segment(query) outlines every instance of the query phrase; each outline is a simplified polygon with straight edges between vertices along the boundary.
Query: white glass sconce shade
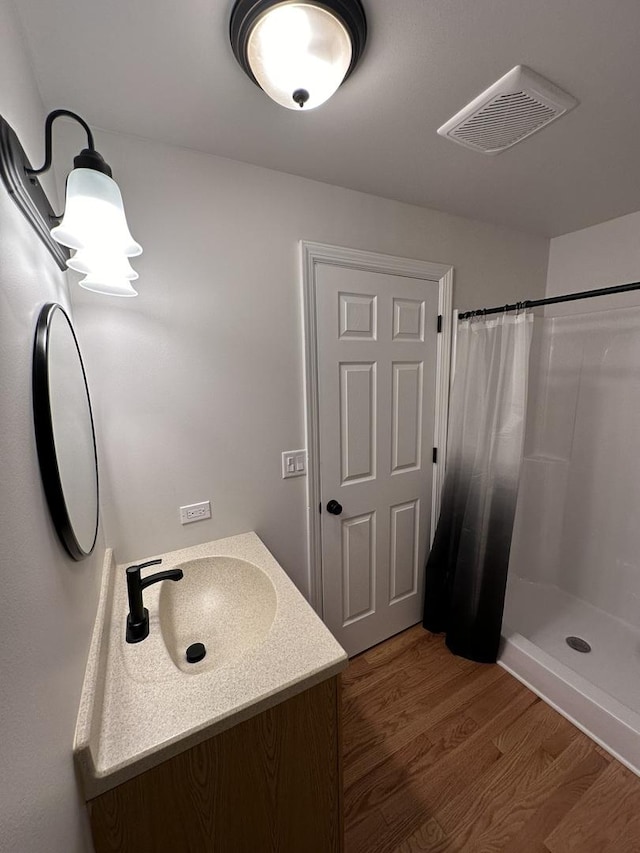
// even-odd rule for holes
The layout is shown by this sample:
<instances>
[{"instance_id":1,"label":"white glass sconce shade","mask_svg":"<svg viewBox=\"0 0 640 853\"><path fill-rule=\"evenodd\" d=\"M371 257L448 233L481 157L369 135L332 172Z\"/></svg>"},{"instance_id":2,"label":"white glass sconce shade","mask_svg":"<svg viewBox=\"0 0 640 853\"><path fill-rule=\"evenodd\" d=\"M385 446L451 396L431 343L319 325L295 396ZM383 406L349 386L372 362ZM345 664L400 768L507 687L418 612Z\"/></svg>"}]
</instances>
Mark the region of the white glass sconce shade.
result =
<instances>
[{"instance_id":1,"label":"white glass sconce shade","mask_svg":"<svg viewBox=\"0 0 640 853\"><path fill-rule=\"evenodd\" d=\"M124 297L134 297L139 294L133 287L130 280L123 278L119 278L107 279L95 274L90 274L80 281L79 285L85 289L94 292L105 295Z\"/></svg>"},{"instance_id":2,"label":"white glass sconce shade","mask_svg":"<svg viewBox=\"0 0 640 853\"><path fill-rule=\"evenodd\" d=\"M352 60L352 45L350 37L343 23L328 10L310 3L298 2L284 2L268 9L253 26L247 45L247 59L252 72L262 89L277 103L291 110L312 109L322 104L334 94L344 80ZM294 93L303 92L305 97L302 103L294 98Z\"/></svg>"},{"instance_id":3,"label":"white glass sconce shade","mask_svg":"<svg viewBox=\"0 0 640 853\"><path fill-rule=\"evenodd\" d=\"M132 268L126 255L119 253L100 253L87 249L80 249L66 262L69 268L87 275L98 275L106 279L121 279L134 280L139 277L137 272Z\"/></svg>"},{"instance_id":4,"label":"white glass sconce shade","mask_svg":"<svg viewBox=\"0 0 640 853\"><path fill-rule=\"evenodd\" d=\"M86 249L79 249L67 262L68 267L86 275L79 283L82 288L101 294L114 296L131 297L139 295L130 282L138 278L138 274L131 266L127 257L121 253L102 253Z\"/></svg>"},{"instance_id":5,"label":"white glass sconce shade","mask_svg":"<svg viewBox=\"0 0 640 853\"><path fill-rule=\"evenodd\" d=\"M75 250L87 248L103 252L116 252L130 257L142 254L142 248L133 238L129 230L125 217L121 193L116 182L105 174L94 169L78 168L71 171L67 179L65 211L62 222L51 230L52 237L59 243Z\"/></svg>"}]
</instances>

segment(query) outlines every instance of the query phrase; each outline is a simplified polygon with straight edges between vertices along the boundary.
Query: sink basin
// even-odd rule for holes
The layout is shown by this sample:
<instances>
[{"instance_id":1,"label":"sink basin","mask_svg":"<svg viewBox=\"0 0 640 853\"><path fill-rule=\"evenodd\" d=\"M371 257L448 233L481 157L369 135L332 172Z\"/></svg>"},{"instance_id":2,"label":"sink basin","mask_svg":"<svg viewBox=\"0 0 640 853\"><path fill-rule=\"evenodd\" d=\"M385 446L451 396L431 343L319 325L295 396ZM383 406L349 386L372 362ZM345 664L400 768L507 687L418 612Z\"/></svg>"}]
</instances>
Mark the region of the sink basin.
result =
<instances>
[{"instance_id":1,"label":"sink basin","mask_svg":"<svg viewBox=\"0 0 640 853\"><path fill-rule=\"evenodd\" d=\"M111 549L107 549L96 622L90 649L74 742L74 754L87 801L96 798L139 775L338 674L347 664L346 654L254 531L154 556L162 561L162 570L181 568L184 577L178 582L164 581L144 589L144 603L149 612L150 634L142 643L126 643L125 622L128 604L125 564L116 564ZM186 649L200 642L206 646L206 657L191 664L186 661Z\"/></svg>"},{"instance_id":2,"label":"sink basin","mask_svg":"<svg viewBox=\"0 0 640 853\"><path fill-rule=\"evenodd\" d=\"M277 606L276 591L270 578L258 567L240 558L219 556L210 556L184 562L175 567L183 570L183 579L177 582L163 582L159 600L159 619L162 638L173 661L180 670L194 674L223 666L241 657L264 642L275 618ZM188 663L185 650L194 643L203 643L206 649L206 656L197 663Z\"/></svg>"}]
</instances>

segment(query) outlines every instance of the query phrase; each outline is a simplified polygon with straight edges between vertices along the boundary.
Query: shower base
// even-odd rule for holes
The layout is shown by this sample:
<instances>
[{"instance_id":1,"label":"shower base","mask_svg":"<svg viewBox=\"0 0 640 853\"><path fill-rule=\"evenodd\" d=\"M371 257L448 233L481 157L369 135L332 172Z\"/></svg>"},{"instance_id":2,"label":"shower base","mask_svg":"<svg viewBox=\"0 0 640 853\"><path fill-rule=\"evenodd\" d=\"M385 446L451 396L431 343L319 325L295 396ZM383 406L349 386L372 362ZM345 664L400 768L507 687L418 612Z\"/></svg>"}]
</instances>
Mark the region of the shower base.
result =
<instances>
[{"instance_id":1,"label":"shower base","mask_svg":"<svg viewBox=\"0 0 640 853\"><path fill-rule=\"evenodd\" d=\"M522 580L512 574L509 579L503 624L503 642L498 662L634 772L640 775L640 630L555 587ZM581 637L589 643L591 651L586 654L571 649L565 640L569 636Z\"/></svg>"}]
</instances>

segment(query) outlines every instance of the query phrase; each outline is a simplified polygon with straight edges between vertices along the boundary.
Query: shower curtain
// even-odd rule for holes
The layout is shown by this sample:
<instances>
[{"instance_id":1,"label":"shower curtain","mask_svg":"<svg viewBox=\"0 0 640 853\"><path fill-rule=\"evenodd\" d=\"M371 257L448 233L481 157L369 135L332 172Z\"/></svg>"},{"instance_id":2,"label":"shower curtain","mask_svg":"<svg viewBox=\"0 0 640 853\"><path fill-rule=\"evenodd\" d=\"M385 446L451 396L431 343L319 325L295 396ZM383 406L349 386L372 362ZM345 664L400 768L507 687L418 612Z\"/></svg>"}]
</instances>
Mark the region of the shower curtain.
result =
<instances>
[{"instance_id":1,"label":"shower curtain","mask_svg":"<svg viewBox=\"0 0 640 853\"><path fill-rule=\"evenodd\" d=\"M440 517L426 568L424 616L424 627L434 632L446 632L446 644L455 654L480 662L495 662L498 653L508 565L524 439L529 355L534 316L527 312L519 315L502 314L495 318L463 321L458 324L456 362L451 403L448 451Z\"/></svg>"}]
</instances>

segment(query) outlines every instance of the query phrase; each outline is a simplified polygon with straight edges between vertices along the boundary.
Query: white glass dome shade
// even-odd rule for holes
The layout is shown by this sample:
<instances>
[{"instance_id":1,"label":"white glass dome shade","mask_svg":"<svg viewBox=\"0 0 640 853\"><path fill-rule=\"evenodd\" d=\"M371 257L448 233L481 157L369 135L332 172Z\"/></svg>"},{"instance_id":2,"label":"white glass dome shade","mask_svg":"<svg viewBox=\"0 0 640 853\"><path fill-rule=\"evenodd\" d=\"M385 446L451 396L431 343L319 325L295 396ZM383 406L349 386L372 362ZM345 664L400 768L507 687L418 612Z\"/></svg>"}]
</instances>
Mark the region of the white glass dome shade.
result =
<instances>
[{"instance_id":1,"label":"white glass dome shade","mask_svg":"<svg viewBox=\"0 0 640 853\"><path fill-rule=\"evenodd\" d=\"M134 297L139 294L133 287L128 279L120 278L104 278L95 274L87 276L79 282L80 286L87 290L105 295L124 297Z\"/></svg>"},{"instance_id":2,"label":"white glass dome shade","mask_svg":"<svg viewBox=\"0 0 640 853\"><path fill-rule=\"evenodd\" d=\"M349 33L339 18L323 7L303 2L283 2L268 9L254 24L247 43L247 59L252 72L262 89L277 103L291 110L312 109L322 104L336 92L350 67L353 49Z\"/></svg>"},{"instance_id":3,"label":"white glass dome shade","mask_svg":"<svg viewBox=\"0 0 640 853\"><path fill-rule=\"evenodd\" d=\"M102 252L116 252L130 257L142 254L142 248L133 238L129 230L124 212L122 197L117 183L107 175L94 169L78 168L71 171L67 179L65 211L61 223L51 230L52 237L59 243L70 248L78 250L85 248Z\"/></svg>"},{"instance_id":4,"label":"white glass dome shade","mask_svg":"<svg viewBox=\"0 0 640 853\"><path fill-rule=\"evenodd\" d=\"M69 268L87 275L95 274L105 278L112 278L133 280L139 277L137 272L132 268L126 255L119 253L105 253L94 251L90 249L80 249L66 262Z\"/></svg>"}]
</instances>

